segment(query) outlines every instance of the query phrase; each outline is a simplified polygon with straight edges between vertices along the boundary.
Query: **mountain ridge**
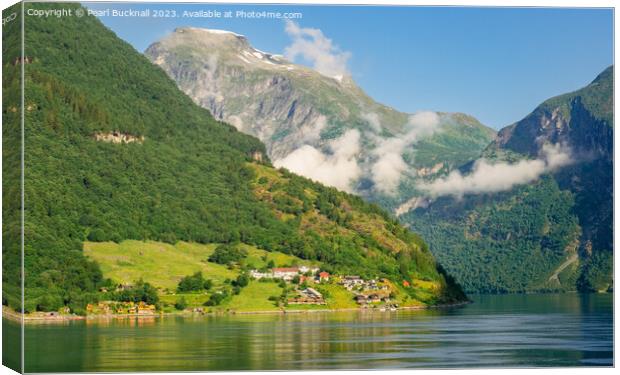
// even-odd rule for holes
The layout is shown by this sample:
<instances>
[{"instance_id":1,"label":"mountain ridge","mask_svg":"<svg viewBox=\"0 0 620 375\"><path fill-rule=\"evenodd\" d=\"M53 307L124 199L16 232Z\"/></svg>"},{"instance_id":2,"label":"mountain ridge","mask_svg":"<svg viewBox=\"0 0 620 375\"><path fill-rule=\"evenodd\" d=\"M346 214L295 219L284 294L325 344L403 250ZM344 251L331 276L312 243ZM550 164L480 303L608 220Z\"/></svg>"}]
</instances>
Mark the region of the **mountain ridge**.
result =
<instances>
[{"instance_id":1,"label":"mountain ridge","mask_svg":"<svg viewBox=\"0 0 620 375\"><path fill-rule=\"evenodd\" d=\"M374 101L348 75L339 80L312 69L255 49L244 36L240 44L233 34L211 33L207 29L179 28L145 49L145 54L152 62L163 68L196 103L210 110L218 118L227 120L242 131L256 136L266 144L268 153L276 165L304 174L304 170L291 161L291 156L304 147L313 147L312 155L327 161L322 167L328 170L332 163L330 142L336 141L350 131L359 131L358 151L348 159L359 171L344 184L332 185L367 197L371 200L386 200L393 209L408 194L417 170L430 169L442 162L447 168L479 153L496 133L471 116L459 113L431 112L408 114ZM386 156L399 159L399 168L385 185L382 176L373 171L380 169L377 164L387 152L380 147L391 142L393 138L407 138L415 126L418 133L407 143L398 145L402 150ZM436 148L453 149L444 159L438 160L424 151ZM330 179L317 177L319 181L330 184ZM417 144L416 153L411 146L412 142ZM453 142L458 137L462 143ZM419 123L422 118L428 123Z\"/></svg>"},{"instance_id":2,"label":"mountain ridge","mask_svg":"<svg viewBox=\"0 0 620 375\"><path fill-rule=\"evenodd\" d=\"M564 148L563 156L571 159L559 168L547 170L533 182L517 184L505 191L467 194L461 198L441 197L405 215L403 222L410 223L413 230L420 232L429 243L434 253L469 291L505 292L549 291L560 290L603 291L613 288L612 270L613 246L613 122L607 122L613 119L613 66L604 70L588 85L575 91L548 99L521 120L499 131L497 138L480 154L480 160L514 169L520 163L538 161L546 146L555 145ZM459 168L461 176L473 175L477 159L469 162ZM516 264L528 264L528 259L533 260L527 274ZM553 271L562 264L567 264L555 278ZM485 228L477 222L495 223L493 228ZM538 196L538 202L530 200L532 196ZM514 239L514 233L521 233L521 237ZM514 254L519 254L519 259L512 259ZM575 262L568 261L579 255Z\"/></svg>"}]
</instances>

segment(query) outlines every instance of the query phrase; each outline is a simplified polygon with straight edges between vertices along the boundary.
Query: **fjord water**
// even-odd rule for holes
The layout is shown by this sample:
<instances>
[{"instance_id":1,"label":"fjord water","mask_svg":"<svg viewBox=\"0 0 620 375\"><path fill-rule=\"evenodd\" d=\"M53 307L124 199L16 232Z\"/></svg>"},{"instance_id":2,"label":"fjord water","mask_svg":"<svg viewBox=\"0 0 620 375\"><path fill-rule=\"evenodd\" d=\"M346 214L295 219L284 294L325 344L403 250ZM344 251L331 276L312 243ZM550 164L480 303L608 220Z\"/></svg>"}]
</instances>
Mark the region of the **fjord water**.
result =
<instances>
[{"instance_id":1,"label":"fjord water","mask_svg":"<svg viewBox=\"0 0 620 375\"><path fill-rule=\"evenodd\" d=\"M462 307L419 311L377 312L344 312L272 315L242 315L195 317L177 317L76 321L63 324L46 324L28 325L25 330L26 372L202 370L412 368L594 366L613 366L613 295L546 294L542 295L525 295L473 296L474 303ZM4 329L17 330L17 326L5 321Z\"/></svg>"}]
</instances>

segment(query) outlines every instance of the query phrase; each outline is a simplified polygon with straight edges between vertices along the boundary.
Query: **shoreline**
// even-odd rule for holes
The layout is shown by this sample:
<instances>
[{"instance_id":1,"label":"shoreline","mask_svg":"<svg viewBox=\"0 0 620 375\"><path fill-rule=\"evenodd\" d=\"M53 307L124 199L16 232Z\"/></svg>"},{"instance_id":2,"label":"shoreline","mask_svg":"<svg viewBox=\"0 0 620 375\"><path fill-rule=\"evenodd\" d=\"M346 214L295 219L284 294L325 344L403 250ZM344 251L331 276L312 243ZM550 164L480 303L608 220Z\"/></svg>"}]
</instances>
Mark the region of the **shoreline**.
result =
<instances>
[{"instance_id":1,"label":"shoreline","mask_svg":"<svg viewBox=\"0 0 620 375\"><path fill-rule=\"evenodd\" d=\"M87 316L75 315L37 316L30 316L19 313L6 306L2 306L2 317L14 322L26 324L41 323L65 323L73 321L90 321L118 319L134 319L151 318L178 317L196 317L219 316L250 315L272 315L330 313L359 311L360 312L380 313L419 310L443 309L461 307L474 302L469 300L454 303L428 306L411 306L399 307L394 310L385 310L383 311L379 308L352 308L330 309L302 310L268 310L246 311L237 311L231 310L227 311L205 312L182 311L176 312L161 312L149 314L111 314L85 315Z\"/></svg>"}]
</instances>

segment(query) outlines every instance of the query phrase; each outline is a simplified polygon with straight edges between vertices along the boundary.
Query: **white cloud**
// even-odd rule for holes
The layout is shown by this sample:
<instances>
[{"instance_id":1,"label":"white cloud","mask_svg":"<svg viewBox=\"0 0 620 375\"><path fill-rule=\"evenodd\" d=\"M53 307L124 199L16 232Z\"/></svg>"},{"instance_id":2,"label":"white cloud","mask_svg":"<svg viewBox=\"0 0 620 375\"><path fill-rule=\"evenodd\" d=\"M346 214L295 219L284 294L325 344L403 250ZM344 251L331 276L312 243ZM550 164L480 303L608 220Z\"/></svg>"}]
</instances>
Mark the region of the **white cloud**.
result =
<instances>
[{"instance_id":1,"label":"white cloud","mask_svg":"<svg viewBox=\"0 0 620 375\"><path fill-rule=\"evenodd\" d=\"M301 133L301 141L304 143L312 143L320 141L321 133L325 128L327 124L327 118L323 115L319 115L314 122L305 126L300 129Z\"/></svg>"},{"instance_id":2,"label":"white cloud","mask_svg":"<svg viewBox=\"0 0 620 375\"><path fill-rule=\"evenodd\" d=\"M423 190L427 191L433 197L449 195L460 197L466 194L490 193L509 190L515 186L532 182L538 179L542 174L551 172L572 162L572 158L569 149L558 144L545 144L539 158L531 160L524 160L511 164L502 162L498 163L493 163L485 159L479 159L474 165L471 173L464 176L458 171L454 171L445 177L421 186Z\"/></svg>"},{"instance_id":3,"label":"white cloud","mask_svg":"<svg viewBox=\"0 0 620 375\"><path fill-rule=\"evenodd\" d=\"M439 116L436 112L428 111L423 111L414 114L410 116L408 126L408 132L407 136L411 143L422 137L429 136L433 134L438 128L439 122Z\"/></svg>"},{"instance_id":4,"label":"white cloud","mask_svg":"<svg viewBox=\"0 0 620 375\"><path fill-rule=\"evenodd\" d=\"M285 30L292 40L291 45L287 46L284 53L285 57L291 61L295 61L299 57L311 63L314 69L324 75L336 78L340 80L344 75L348 75L347 63L351 55L349 52L343 51L333 44L331 39L325 37L321 30L312 28L302 28L295 22L287 20Z\"/></svg>"},{"instance_id":5,"label":"white cloud","mask_svg":"<svg viewBox=\"0 0 620 375\"><path fill-rule=\"evenodd\" d=\"M361 169L358 164L356 158L360 151L360 134L358 130L352 129L343 134L341 137L329 142L328 147L331 153L324 153L309 145L305 145L297 149L282 159L274 161L274 165L279 168L283 167L293 172L312 179L348 192L352 192L351 183L358 179L361 174Z\"/></svg>"},{"instance_id":6,"label":"white cloud","mask_svg":"<svg viewBox=\"0 0 620 375\"><path fill-rule=\"evenodd\" d=\"M400 180L401 176L409 170L409 167L404 160L402 156L406 149L414 144L421 138L429 136L439 129L439 116L434 112L421 112L411 115L405 128L405 133L391 138L376 138L377 146L372 152L376 159L374 163L371 167L371 178L375 185L375 189L382 193L391 195L396 193Z\"/></svg>"},{"instance_id":7,"label":"white cloud","mask_svg":"<svg viewBox=\"0 0 620 375\"><path fill-rule=\"evenodd\" d=\"M379 117L376 113L364 113L361 115L362 119L366 120L371 127L371 128L374 132L378 134L382 132L382 128Z\"/></svg>"},{"instance_id":8,"label":"white cloud","mask_svg":"<svg viewBox=\"0 0 620 375\"><path fill-rule=\"evenodd\" d=\"M403 139L393 137L393 138L382 139L372 153L376 157L376 161L371 165L371 178L374 183L375 189L383 193L390 194L394 194L400 181L401 175L409 168L402 156L406 143Z\"/></svg>"}]
</instances>

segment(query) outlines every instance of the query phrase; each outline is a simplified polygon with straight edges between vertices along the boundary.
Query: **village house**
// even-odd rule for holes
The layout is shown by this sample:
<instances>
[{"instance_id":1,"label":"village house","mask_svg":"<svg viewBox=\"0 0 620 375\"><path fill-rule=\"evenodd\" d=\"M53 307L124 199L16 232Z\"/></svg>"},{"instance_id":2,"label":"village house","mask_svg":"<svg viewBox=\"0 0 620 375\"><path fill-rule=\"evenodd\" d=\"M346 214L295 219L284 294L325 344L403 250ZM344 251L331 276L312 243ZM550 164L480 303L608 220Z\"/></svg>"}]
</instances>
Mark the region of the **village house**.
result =
<instances>
[{"instance_id":1,"label":"village house","mask_svg":"<svg viewBox=\"0 0 620 375\"><path fill-rule=\"evenodd\" d=\"M360 278L362 277L356 276L345 276L340 283L342 285L348 290L352 290L354 287L359 286L364 284L364 280Z\"/></svg>"},{"instance_id":2,"label":"village house","mask_svg":"<svg viewBox=\"0 0 620 375\"><path fill-rule=\"evenodd\" d=\"M286 281L290 281L296 276L299 274L299 268L295 267L291 267L289 268L273 268L273 278L280 279L282 279Z\"/></svg>"},{"instance_id":3,"label":"village house","mask_svg":"<svg viewBox=\"0 0 620 375\"><path fill-rule=\"evenodd\" d=\"M317 304L321 305L325 304L322 294L316 290L312 288L306 288L298 291L299 295L295 297L288 300L288 304Z\"/></svg>"},{"instance_id":4,"label":"village house","mask_svg":"<svg viewBox=\"0 0 620 375\"><path fill-rule=\"evenodd\" d=\"M266 272L261 272L257 270L251 270L249 275L255 279L259 280L263 278L268 278L266 279L274 278L274 276L273 272L268 271Z\"/></svg>"},{"instance_id":5,"label":"village house","mask_svg":"<svg viewBox=\"0 0 620 375\"><path fill-rule=\"evenodd\" d=\"M300 266L299 268L299 272L303 274L308 274L308 273L312 275L316 274L319 270L319 268L315 267L309 268L311 267L304 266Z\"/></svg>"},{"instance_id":6,"label":"village house","mask_svg":"<svg viewBox=\"0 0 620 375\"><path fill-rule=\"evenodd\" d=\"M150 315L155 313L155 307L154 305L150 305L143 302L140 302L137 306L137 313L140 315Z\"/></svg>"},{"instance_id":7,"label":"village house","mask_svg":"<svg viewBox=\"0 0 620 375\"><path fill-rule=\"evenodd\" d=\"M319 270L319 268L313 267L303 266L298 267L294 267L274 268L271 270L262 272L258 270L251 270L249 275L255 279L270 278L278 279L282 279L286 281L290 281L296 276L300 276L300 283L306 280L311 280L307 277L303 277L303 281L301 278L302 276L307 275L315 275ZM330 274L324 273L328 276Z\"/></svg>"},{"instance_id":8,"label":"village house","mask_svg":"<svg viewBox=\"0 0 620 375\"><path fill-rule=\"evenodd\" d=\"M329 281L330 274L328 272L322 271L324 272L320 272L318 276L318 281L321 282Z\"/></svg>"},{"instance_id":9,"label":"village house","mask_svg":"<svg viewBox=\"0 0 620 375\"><path fill-rule=\"evenodd\" d=\"M384 295L376 293L366 294L364 294L360 293L355 296L355 300L357 304L362 305L366 305L372 303L378 303L383 302L387 303L391 302L391 301L388 295Z\"/></svg>"},{"instance_id":10,"label":"village house","mask_svg":"<svg viewBox=\"0 0 620 375\"><path fill-rule=\"evenodd\" d=\"M304 291L310 296L315 298L322 299L323 297L321 293L316 290L312 288L306 288Z\"/></svg>"},{"instance_id":11,"label":"village house","mask_svg":"<svg viewBox=\"0 0 620 375\"><path fill-rule=\"evenodd\" d=\"M355 296L355 300L357 304L363 305L368 303L368 297L362 294L359 294Z\"/></svg>"}]
</instances>

